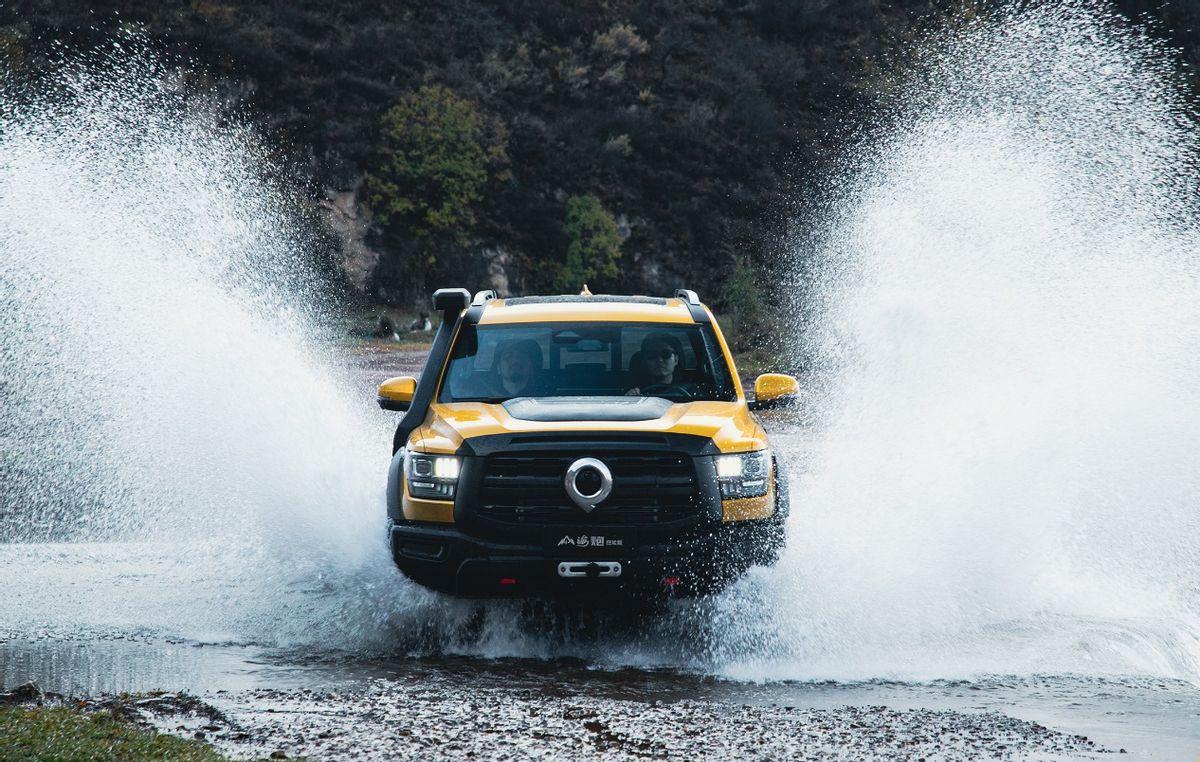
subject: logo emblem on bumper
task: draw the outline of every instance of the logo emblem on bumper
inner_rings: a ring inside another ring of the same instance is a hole
[[[603,462],[595,458],[587,457],[577,459],[568,467],[564,480],[564,487],[569,498],[582,510],[589,513],[611,493],[613,484],[611,471]]]

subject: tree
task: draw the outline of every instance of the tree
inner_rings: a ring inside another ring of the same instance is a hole
[[[506,148],[507,132],[499,122],[485,120],[473,104],[440,85],[428,85],[406,95],[384,114],[380,158],[376,171],[366,179],[366,200],[374,218],[383,226],[409,238],[446,236],[458,244],[466,244],[475,221],[474,209],[489,178],[489,170],[501,169],[507,162]]]
[[[601,282],[615,279],[619,273],[619,264],[621,239],[619,235],[616,220],[596,196],[589,195],[571,197],[567,200],[563,230],[569,241],[566,256],[566,262],[560,273],[557,284],[560,290],[567,291],[580,288],[583,284]]]
[[[733,347],[735,351],[744,351],[759,348],[771,331],[769,311],[765,303],[760,273],[748,256],[737,254],[720,291],[720,300],[732,320]]]

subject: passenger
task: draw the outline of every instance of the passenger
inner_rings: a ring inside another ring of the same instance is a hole
[[[648,335],[643,339],[641,350],[637,354],[631,364],[630,368],[637,385],[627,391],[625,395],[642,395],[645,390],[680,385],[676,378],[676,371],[682,354],[680,342],[668,332],[656,332]]]
[[[496,359],[493,366],[495,373],[495,396],[504,397],[537,396],[540,389],[540,375],[542,368],[542,349],[536,341],[528,339],[505,342],[499,345],[496,351]]]

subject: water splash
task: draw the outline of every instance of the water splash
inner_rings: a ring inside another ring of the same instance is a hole
[[[128,565],[105,562],[75,570],[54,568],[55,549],[42,545],[13,565],[35,574],[5,575],[6,624],[41,619],[89,627],[136,626],[183,636],[279,643],[378,637],[431,597],[420,594],[390,569],[380,521],[388,423],[355,404],[323,339],[322,290],[311,265],[315,243],[285,169],[271,161],[253,129],[202,91],[196,93],[178,70],[133,39],[83,57],[67,57],[33,83],[10,75],[0,96],[0,238],[3,365],[4,529],[8,539],[136,540],[156,544],[119,552]]]
[[[796,491],[789,556],[767,577],[776,605],[758,634],[775,644],[775,654],[746,658],[737,669],[756,675],[950,675],[979,672],[1143,672],[1200,680],[1200,385],[1200,217],[1197,130],[1171,53],[1093,3],[1037,4],[964,21],[921,49],[916,70],[883,102],[877,128],[849,155],[816,238],[799,246],[797,257],[811,257],[816,305],[801,337],[824,384],[821,410],[825,418],[805,477]]]

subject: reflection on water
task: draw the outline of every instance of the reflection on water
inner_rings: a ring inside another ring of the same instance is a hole
[[[35,682],[45,691],[80,696],[127,692],[145,692],[166,688],[197,693],[220,690],[243,690],[277,685],[266,673],[274,671],[254,659],[259,658],[258,649],[228,646],[199,646],[193,644],[114,639],[77,641],[12,639],[0,645],[0,688],[9,689],[29,681]]]

